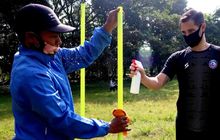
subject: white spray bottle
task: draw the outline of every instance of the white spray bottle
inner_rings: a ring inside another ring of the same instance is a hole
[[[130,93],[137,94],[139,94],[140,86],[141,79],[141,75],[139,71],[137,71],[137,74],[132,77],[130,89]],[[143,68],[143,66],[141,62],[137,60],[133,59],[132,62],[132,63],[136,63],[139,67]]]

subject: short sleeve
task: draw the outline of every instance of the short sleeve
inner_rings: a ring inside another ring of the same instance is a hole
[[[161,69],[161,73],[164,73],[165,74],[172,80],[176,73],[177,65],[177,59],[178,53],[173,53],[166,61],[162,70]]]

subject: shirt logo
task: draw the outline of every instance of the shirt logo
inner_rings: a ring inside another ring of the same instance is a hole
[[[184,65],[184,69],[187,69],[189,66],[188,62]]]
[[[218,62],[217,61],[213,59],[214,60],[210,60],[209,62],[209,66],[211,69],[215,69],[218,65]]]

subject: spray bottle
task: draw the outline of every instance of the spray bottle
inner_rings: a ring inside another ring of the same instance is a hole
[[[130,93],[137,94],[139,94],[140,86],[141,79],[141,75],[139,71],[137,71],[137,74],[132,77],[130,89]],[[142,63],[140,61],[133,59],[132,62],[133,63],[137,64],[139,67],[143,68]]]

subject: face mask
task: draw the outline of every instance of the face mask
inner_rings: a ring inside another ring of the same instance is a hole
[[[45,42],[45,47],[44,45],[43,51],[44,53],[50,55],[54,55],[57,51],[58,53],[59,47],[60,46],[55,46],[50,44],[50,43]]]
[[[200,26],[198,30],[191,34],[187,36],[183,35],[184,39],[187,44],[188,45],[192,48],[198,45],[200,42],[203,36],[203,32],[200,38],[199,33],[201,26]]]

